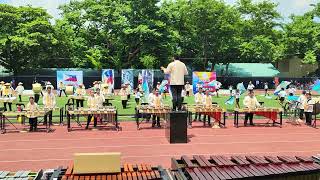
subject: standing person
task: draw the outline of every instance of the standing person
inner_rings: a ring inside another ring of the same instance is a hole
[[[60,80],[58,87],[59,93],[59,97],[61,97],[62,93],[63,91],[66,97],[67,97],[66,91],[65,90],[66,88],[63,82],[61,81]]]
[[[8,102],[4,102],[4,110],[6,111],[8,110],[7,108],[7,104],[9,108],[9,111],[12,111],[12,101],[10,100],[11,96],[12,98],[13,90],[10,83],[6,83],[2,94],[4,98],[9,98],[9,101]]]
[[[264,86],[265,96],[269,96],[268,92],[269,86],[268,88],[268,83],[266,82],[265,81]]]
[[[212,96],[210,94],[209,90],[206,90],[203,101],[203,105],[204,104],[206,108],[212,107]]]
[[[93,91],[90,91],[90,96],[89,96],[87,101],[87,105],[89,109],[96,109],[97,107],[95,95]],[[94,127],[98,126],[97,125],[97,119],[93,114],[89,114],[91,115],[88,115],[87,124],[85,129],[88,129],[90,123],[92,118],[94,119]]]
[[[304,105],[305,105],[307,101],[306,92],[307,91],[303,90],[301,95],[300,95],[298,100],[299,104],[299,106],[298,106],[300,111],[299,112],[299,116],[300,120],[303,120],[304,112]]]
[[[128,96],[127,93],[125,86],[123,85],[119,93],[122,103],[123,109],[126,109],[127,107]]]
[[[4,87],[5,82],[3,81],[1,81],[0,84],[0,97],[2,97],[2,95]]]
[[[239,105],[240,100],[240,96],[241,96],[239,88],[238,90],[237,88],[235,93],[236,107],[239,108],[240,108],[240,103]]]
[[[34,95],[34,99],[35,103],[39,103],[38,102],[40,98],[40,94],[42,93],[42,87],[40,83],[34,82],[36,83],[32,84],[32,88]]]
[[[255,87],[252,83],[251,80],[248,85],[247,89],[250,93],[251,90],[252,92]]]
[[[231,84],[229,87],[230,97],[232,95],[233,91],[233,86]]]
[[[313,107],[315,103],[314,102],[312,99],[311,94],[309,91],[307,94],[306,92],[306,95],[307,101],[305,102],[304,109],[306,119],[306,123],[307,125],[311,125],[312,121],[312,117]]]
[[[258,107],[260,107],[260,105],[255,96],[254,97],[254,93],[253,91],[249,91],[249,93],[244,99],[243,103],[245,107],[252,111],[253,110],[254,110]],[[250,120],[250,125],[254,126],[253,121],[253,114],[252,112],[248,112],[246,113],[245,114],[245,119],[244,123],[245,127],[247,125],[247,121]]]
[[[86,91],[83,84],[80,84],[76,90],[75,92],[75,96],[79,97],[76,99],[76,106],[77,108],[82,107],[84,107],[84,99],[83,99],[86,93]]]
[[[34,115],[34,111],[38,111],[39,109],[37,103],[35,101],[34,97],[29,97],[29,102],[26,106],[26,109],[25,110],[29,112],[30,116],[29,117],[30,130],[29,130],[30,132],[38,130],[37,129],[37,116]]]
[[[135,101],[138,106],[140,101],[141,95],[141,93],[138,88],[137,88],[135,92]]]
[[[130,98],[132,89],[130,83],[127,82],[126,84],[126,88],[127,96],[129,97],[127,97],[129,101]]]
[[[46,125],[47,123],[47,118],[49,115],[49,124],[52,125],[52,111],[54,107],[55,109],[56,104],[56,100],[55,95],[54,95],[50,86],[47,87],[47,92],[48,93],[44,94],[43,100],[43,104],[45,109],[48,109],[48,111],[44,117],[44,121],[43,124]]]
[[[216,96],[219,97],[219,94],[218,93],[222,85],[219,81],[217,81],[216,88]]]
[[[162,98],[160,94],[159,96],[159,91],[156,90],[154,95],[153,97],[153,101],[152,105],[156,108],[160,108],[163,104],[162,102]],[[156,115],[153,115],[152,120],[152,127],[156,127],[154,126],[157,125],[157,127],[161,127],[160,122],[160,117]]]
[[[289,96],[293,96],[295,93],[296,92],[296,88],[292,85],[292,87],[291,85],[288,91],[289,95]]]
[[[184,99],[186,95],[186,90],[184,89],[182,89],[181,94],[181,101],[183,104],[184,100]]]
[[[281,90],[278,94],[279,99],[281,104],[284,103],[285,99],[285,98],[287,95],[287,94],[284,88],[281,88]]]
[[[186,92],[186,96],[189,97],[191,93],[192,88],[188,81],[187,80],[185,87]]]
[[[187,75],[188,75],[188,73],[186,65],[177,58],[172,58],[173,62],[170,63],[167,68],[161,67],[161,70],[163,70],[165,74],[170,74],[170,86],[172,94],[172,98],[173,108],[174,112],[177,108],[178,111],[180,111],[182,106],[181,92],[184,87],[184,76]]]
[[[19,98],[19,102],[22,102],[22,95],[24,90],[23,83],[21,82],[19,82],[18,85],[15,90]]]
[[[160,86],[161,86],[160,82],[157,82],[156,89],[158,92],[160,90]]]
[[[203,105],[204,97],[203,93],[202,92],[202,88],[198,89],[198,91],[195,95],[195,103],[197,106],[201,106]],[[195,117],[194,121],[198,120],[197,119],[197,117],[200,122],[201,120],[201,114],[197,112],[195,113]]]
[[[96,107],[99,109],[103,108],[103,102],[104,104],[105,100],[104,94],[103,96],[100,92],[100,89],[96,89],[95,98]]]

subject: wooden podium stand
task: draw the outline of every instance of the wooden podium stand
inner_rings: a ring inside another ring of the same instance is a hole
[[[171,144],[174,143],[187,143],[188,140],[187,135],[187,116],[188,118],[187,112],[183,111],[178,111],[180,112],[171,112],[168,119],[167,118],[166,127],[166,131],[165,129],[166,136],[168,140]]]

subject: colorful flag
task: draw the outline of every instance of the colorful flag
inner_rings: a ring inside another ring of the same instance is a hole
[[[233,105],[234,103],[235,97],[234,96],[230,96],[230,98],[224,103],[227,105]]]
[[[247,91],[246,90],[246,89],[243,83],[238,83],[237,85],[237,89],[241,92],[239,93],[242,94]]]
[[[316,91],[319,95],[320,93],[320,81],[318,78],[314,83],[314,85],[312,87],[312,91]]]
[[[168,80],[163,80],[161,84],[160,85],[159,89],[160,93],[163,93],[165,89],[167,84],[168,84]]]
[[[75,82],[77,82],[77,76],[75,75],[64,74],[64,81]]]
[[[279,95],[277,94],[281,91],[282,87],[284,89],[288,88],[286,87],[292,83],[288,81],[282,81],[277,87],[275,91],[274,90],[274,95]]]

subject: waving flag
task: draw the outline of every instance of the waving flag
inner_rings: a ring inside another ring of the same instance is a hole
[[[235,97],[234,96],[230,96],[230,98],[224,103],[227,105],[233,105],[234,103]]]
[[[284,89],[288,88],[286,87],[292,83],[288,81],[282,81],[277,87],[275,91],[274,90],[274,95],[279,95],[277,94],[281,91],[282,87]]]
[[[297,96],[289,96],[287,97],[288,101],[298,101],[299,97]]]
[[[150,88],[152,91],[153,85],[153,78],[154,74],[152,70],[142,70],[142,88],[144,92],[146,97],[148,97],[148,96],[150,92]]]
[[[312,91],[316,91],[319,95],[320,93],[320,81],[318,78],[314,83],[313,88],[312,86]]]
[[[246,89],[243,83],[238,83],[237,85],[237,89],[241,92],[239,93],[242,94],[247,91],[246,90]]]
[[[168,84],[168,80],[163,80],[161,84],[160,85],[159,89],[160,93],[163,93],[167,84]]]

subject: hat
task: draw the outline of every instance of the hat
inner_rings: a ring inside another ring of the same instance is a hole
[[[51,82],[47,82],[47,85],[51,85]]]
[[[94,81],[93,84],[97,84],[97,81]]]
[[[18,85],[23,85],[23,83],[21,82],[19,82]]]
[[[5,86],[11,86],[11,84],[9,83],[5,83]]]
[[[160,84],[160,82],[157,82],[157,84]]]
[[[186,83],[189,84],[188,80]]]
[[[1,81],[0,84],[5,84],[5,82],[3,81]]]
[[[82,87],[83,85],[84,84],[79,84],[79,87]]]

